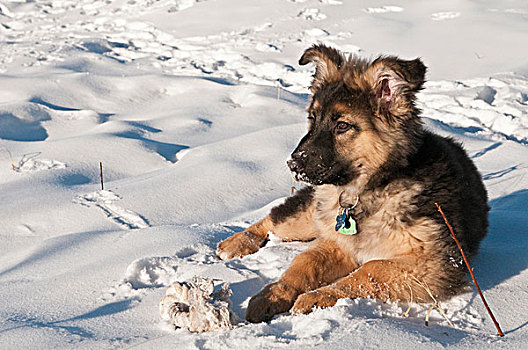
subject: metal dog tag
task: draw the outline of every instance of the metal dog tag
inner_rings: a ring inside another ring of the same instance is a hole
[[[342,213],[337,215],[336,220],[335,231],[338,231],[346,226],[346,222],[347,216],[346,212],[343,211]]]
[[[345,235],[354,235],[358,233],[357,228],[356,222],[352,217],[347,215],[345,220],[345,224],[343,227],[339,228],[338,232]]]
[[[335,231],[336,231],[342,234],[349,235],[353,235],[357,234],[357,226],[356,222],[349,213],[349,210],[345,209],[341,209],[339,214],[337,215],[336,220]]]
[[[338,198],[339,209],[338,214],[336,218],[336,222],[335,231],[345,235],[354,235],[358,233],[357,226],[356,222],[350,213],[357,205],[359,202],[359,196],[356,196],[356,201],[352,206],[348,206],[344,207],[342,204],[341,198],[344,192],[343,190]]]

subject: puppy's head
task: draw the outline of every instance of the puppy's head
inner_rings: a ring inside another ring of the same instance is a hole
[[[287,163],[298,179],[315,185],[328,184],[345,185],[361,175],[368,177],[372,176],[383,167],[407,165],[407,157],[417,146],[417,139],[422,130],[418,115],[419,111],[415,106],[415,95],[423,86],[426,68],[420,59],[408,61],[391,56],[378,58],[371,62],[351,56],[347,59],[338,51],[323,45],[315,45],[304,52],[299,62],[302,65],[315,62],[316,68],[313,81],[310,89],[313,95],[308,110],[309,129]]]

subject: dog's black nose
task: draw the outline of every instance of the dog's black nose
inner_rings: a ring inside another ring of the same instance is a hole
[[[298,172],[300,169],[300,165],[297,160],[293,159],[293,155],[292,154],[292,159],[288,160],[287,163],[287,164],[292,172]]]

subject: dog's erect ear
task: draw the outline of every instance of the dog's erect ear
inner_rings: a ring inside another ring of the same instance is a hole
[[[422,87],[425,80],[425,76],[426,68],[422,61],[418,58],[414,60],[404,60],[394,57],[380,57],[374,61],[367,70],[365,75],[374,93],[375,99],[379,108],[383,111],[389,112],[395,116],[401,116],[408,115],[414,106],[415,95]]]
[[[299,65],[305,65],[311,62],[315,63],[316,67],[316,73],[313,75],[314,79],[310,88],[313,94],[321,85],[327,82],[336,81],[339,77],[339,71],[346,61],[344,57],[340,52],[333,48],[328,47],[322,44],[314,45],[305,51],[299,61]]]

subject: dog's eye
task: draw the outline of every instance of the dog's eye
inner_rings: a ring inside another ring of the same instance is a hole
[[[335,128],[336,132],[338,133],[342,133],[347,131],[352,128],[353,128],[353,125],[346,122],[341,122],[343,121],[339,122],[338,122]]]
[[[311,122],[315,121],[316,117],[315,119],[315,115],[312,111],[308,116],[308,120],[313,121]]]

